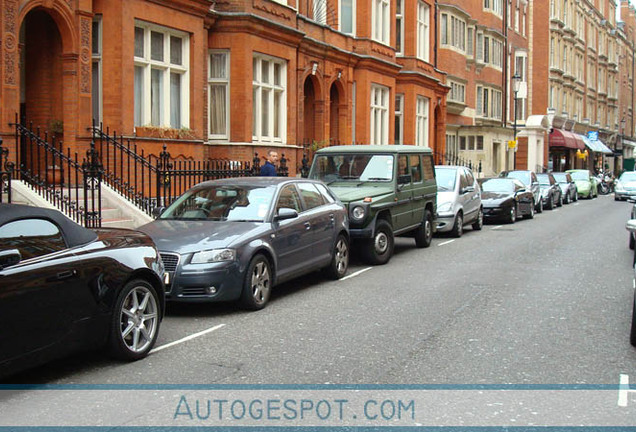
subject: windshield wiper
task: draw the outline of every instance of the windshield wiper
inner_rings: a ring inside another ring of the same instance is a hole
[[[389,181],[390,179],[391,178],[377,177],[371,177],[366,180],[371,181]]]

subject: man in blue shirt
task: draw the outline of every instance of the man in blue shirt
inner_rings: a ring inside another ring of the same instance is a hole
[[[260,170],[260,176],[277,176],[277,172],[276,168],[274,164],[278,159],[278,155],[276,151],[272,150],[268,150],[265,164],[263,164]]]

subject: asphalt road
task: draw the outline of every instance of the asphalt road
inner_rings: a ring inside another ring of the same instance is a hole
[[[580,383],[617,384],[620,374],[636,374],[636,349],[628,344],[633,292],[632,252],[627,247],[628,236],[624,227],[632,205],[607,196],[571,204],[510,225],[486,225],[480,233],[467,228],[463,238],[436,237],[429,249],[415,249],[413,239],[397,239],[395,255],[388,265],[370,268],[354,257],[347,279],[330,282],[318,272],[276,288],[270,305],[261,312],[244,312],[231,305],[171,305],[163,322],[156,350],[148,358],[132,364],[119,363],[96,353],[76,355],[12,377],[3,382],[61,384],[325,384],[412,384],[416,383],[489,384],[575,384]]]

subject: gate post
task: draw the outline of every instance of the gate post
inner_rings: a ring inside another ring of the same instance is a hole
[[[92,139],[89,150],[86,153],[86,158],[82,164],[83,181],[84,205],[85,209],[84,214],[84,226],[92,228],[101,227],[102,216],[101,215],[101,181],[103,172],[103,168],[93,140]]]

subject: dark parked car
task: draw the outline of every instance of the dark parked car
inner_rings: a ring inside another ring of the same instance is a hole
[[[553,172],[552,174],[555,179],[559,185],[561,189],[563,196],[563,202],[565,205],[578,200],[578,195],[576,185],[570,174],[565,172]]]
[[[112,229],[89,230],[78,225],[57,211],[11,204],[0,204],[0,329],[0,375],[6,374],[51,360],[81,349],[106,346],[114,356],[127,360],[135,360],[146,356],[155,343],[164,309],[163,265],[157,250],[149,237],[137,231]]]
[[[543,201],[541,198],[540,186],[538,180],[534,171],[524,170],[515,170],[513,171],[505,171],[500,174],[500,177],[517,179],[523,183],[528,191],[532,192],[533,196],[534,207],[537,213],[541,213],[543,210]]]
[[[563,197],[561,188],[556,181],[552,174],[546,173],[538,173],[536,175],[540,185],[541,196],[543,201],[543,207],[551,210],[558,206],[560,208],[563,204]]]
[[[513,178],[486,178],[484,179],[479,179],[482,191],[482,202],[485,220],[503,220],[509,223],[514,223],[518,217],[522,216],[530,219],[534,217],[535,206],[532,192],[528,190],[522,182]]]
[[[261,309],[268,303],[273,285],[319,269],[326,269],[332,278],[344,277],[348,267],[349,254],[348,216],[344,205],[337,200],[322,182],[293,178],[256,177],[227,179],[204,182],[185,192],[154,221],[139,228],[153,238],[157,244],[166,267],[167,300],[195,302],[238,301],[247,309]]]
[[[636,291],[635,289],[633,300],[632,315],[630,335],[630,341],[631,345],[636,347]],[[630,240],[636,233],[636,219],[631,218],[626,224],[626,228],[630,233]],[[636,252],[635,252],[633,261],[632,266],[634,270],[636,279]],[[632,285],[636,286],[636,282]]]

